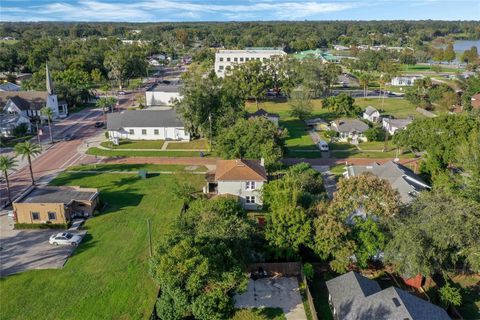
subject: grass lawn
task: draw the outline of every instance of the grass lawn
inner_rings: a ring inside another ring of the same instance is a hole
[[[204,150],[208,150],[208,144],[207,140],[201,139],[199,140],[194,140],[187,142],[169,142],[167,146],[168,151],[169,150],[176,150],[189,149]]]
[[[370,105],[374,107],[378,110],[385,110],[380,114],[383,116],[389,115],[398,118],[405,118],[409,116],[412,116],[416,118],[423,117],[422,115],[415,110],[416,108],[415,106],[405,99],[399,98],[389,98],[384,100],[384,104],[382,108],[382,99],[374,98],[356,98],[355,100],[357,105],[361,107],[362,111],[368,106]]]
[[[383,150],[385,143],[384,141],[369,141],[365,142],[361,142],[358,147],[362,150],[366,151],[373,150]],[[387,143],[387,150],[390,151],[394,148],[390,141],[389,140]]]
[[[201,152],[197,151],[144,151],[140,150],[136,151],[120,150],[106,150],[94,147],[88,149],[86,153],[90,155],[110,157],[116,157],[114,156],[123,157],[199,157]]]
[[[234,316],[233,316],[232,320],[282,320],[286,319],[282,309],[276,308],[263,308],[259,309],[240,309],[236,311]]]
[[[409,72],[416,73],[428,72],[430,73],[434,71],[432,69],[433,65],[402,65],[402,69],[401,71],[405,73],[411,73]],[[453,73],[466,71],[465,70],[464,68],[452,68],[442,65],[441,66],[441,72],[453,72]]]
[[[341,164],[337,165],[330,167],[329,171],[334,175],[337,181],[342,177],[343,177],[343,173],[345,172],[345,166],[344,164]]]
[[[164,140],[120,140],[119,144],[118,146],[109,141],[105,141],[101,143],[101,146],[108,148],[115,149],[161,149],[164,143]]]
[[[312,296],[315,308],[319,319],[324,320],[333,320],[333,318],[328,301],[328,291],[325,282],[334,277],[328,273],[315,272],[314,280],[309,283],[309,289]]]
[[[68,173],[63,173],[51,183],[55,185],[78,185],[84,187],[96,187],[100,189],[100,198],[109,204],[102,214],[86,221],[85,227],[88,231],[88,235],[69,259],[63,269],[51,270],[34,270],[0,279],[0,288],[2,295],[0,319],[147,319],[152,311],[158,288],[148,274],[149,251],[147,237],[147,219],[151,220],[153,244],[157,242],[165,235],[174,216],[178,214],[182,205],[181,201],[175,198],[171,191],[175,176],[171,175],[158,175],[142,180],[135,175]],[[204,179],[202,175],[189,175],[188,179],[200,189]]]
[[[77,105],[75,108],[71,107],[68,108],[68,112],[69,114],[73,114],[85,109],[91,108],[95,108],[96,107],[95,103],[84,103]]]
[[[171,165],[149,164],[93,164],[89,165],[84,165],[72,166],[66,169],[69,171],[92,171],[103,172],[114,171],[135,172],[141,170],[145,170],[148,172],[159,172],[163,171],[174,172],[180,172],[184,171],[191,172],[205,172],[209,170],[204,166],[198,166],[193,170],[186,170],[187,166],[181,165]]]

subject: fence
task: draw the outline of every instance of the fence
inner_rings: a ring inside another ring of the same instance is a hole
[[[307,295],[308,304],[310,311],[311,317],[312,315],[312,320],[318,320],[318,318],[316,310],[314,305],[313,298],[310,292],[309,288],[308,283],[305,276],[302,271],[302,273],[301,275],[303,286],[304,284],[305,291],[306,297]]]

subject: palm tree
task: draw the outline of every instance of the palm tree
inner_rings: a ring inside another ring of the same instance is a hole
[[[16,161],[13,157],[5,156],[0,156],[0,170],[3,171],[5,178],[6,182],[8,199],[9,203],[13,202],[12,201],[11,196],[10,186],[8,176],[8,171],[14,169],[16,166]]]
[[[16,144],[14,148],[17,155],[20,155],[23,159],[26,157],[28,161],[32,185],[36,185],[35,184],[32,167],[31,158],[31,157],[40,153],[41,153],[41,149],[39,145],[31,143],[28,141],[25,142]]]
[[[381,107],[383,111],[383,109],[384,104],[386,89],[386,84],[391,82],[392,78],[392,75],[390,74],[384,74],[383,73],[382,78],[384,82],[384,87],[382,99],[382,102]]]
[[[364,97],[366,97],[367,93],[368,86],[372,79],[372,78],[371,74],[367,73],[362,73],[359,77],[359,82],[360,84],[363,88],[364,93]]]
[[[53,145],[53,139],[51,125],[51,119],[52,119],[54,114],[52,109],[46,106],[40,110],[42,116],[46,117],[47,119],[49,130],[50,137],[50,141]]]
[[[100,97],[96,103],[96,106],[102,108],[103,113],[104,123],[106,123],[106,110],[107,108],[111,108],[116,104],[117,100],[113,97]]]

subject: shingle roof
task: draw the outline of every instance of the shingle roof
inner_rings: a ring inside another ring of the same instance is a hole
[[[374,163],[368,166],[350,166],[347,168],[349,176],[357,176],[367,172],[369,172],[380,178],[388,181],[394,190],[395,188],[399,193],[403,203],[408,203],[415,197],[411,194],[413,193],[421,191],[429,187],[422,179],[408,168],[398,163],[391,161],[389,161],[381,165]]]
[[[370,116],[374,113],[377,112],[377,108],[376,110],[375,108],[371,106],[367,106],[364,112],[366,114]]]
[[[148,91],[157,92],[180,92],[183,86],[182,85],[172,84],[163,84],[159,83],[150,88]]]
[[[332,303],[337,313],[337,317],[342,320],[395,319],[427,320],[431,319],[446,320],[450,318],[443,309],[395,287],[390,287],[382,291],[378,283],[354,272],[349,272],[326,282],[331,298]]]
[[[260,109],[253,113],[250,113],[250,117],[258,117],[262,116],[269,117],[280,117],[279,114],[275,113],[270,113],[265,110],[261,108],[262,109]]]
[[[258,160],[253,160],[235,159],[233,160],[217,160],[215,175],[215,181],[267,181],[267,176],[265,168],[262,166]]]
[[[107,129],[112,130],[117,130],[121,128],[133,128],[137,127],[142,128],[171,127],[184,127],[184,123],[173,109],[166,110],[129,110],[118,113],[112,113],[107,115]]]
[[[0,91],[0,107],[4,107],[9,100],[13,100],[12,101],[15,105],[22,110],[39,110],[45,106],[48,94],[46,91]]]
[[[406,127],[409,124],[413,122],[413,120],[411,119],[387,119],[387,118],[383,120],[391,126],[389,127],[394,127],[398,129],[402,129]]]
[[[15,201],[15,203],[62,203],[67,204],[74,200],[89,200],[99,192],[94,189],[84,189],[76,187],[37,187],[33,188],[30,192],[23,197]]]
[[[0,83],[0,91],[18,91],[22,88],[18,85],[10,82]]]
[[[354,131],[359,132],[363,132],[367,130],[369,128],[367,124],[359,120],[355,119],[339,119],[332,122],[336,125],[332,126],[333,130],[340,132],[352,132]]]

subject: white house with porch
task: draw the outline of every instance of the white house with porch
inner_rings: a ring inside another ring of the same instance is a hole
[[[330,125],[330,129],[338,133],[338,137],[340,141],[347,141],[351,139],[353,144],[359,141],[365,141],[368,139],[364,136],[364,132],[369,128],[367,124],[359,120],[355,119],[337,119],[339,120],[332,121]]]
[[[380,113],[378,110],[371,106],[367,106],[363,114],[363,119],[367,120],[371,122],[375,123],[380,121]]]
[[[112,113],[107,115],[107,128],[110,140],[118,142],[119,139],[140,140],[179,140],[190,141],[190,135],[186,130],[183,122],[178,116],[174,109],[166,110],[129,110],[118,113]]]

